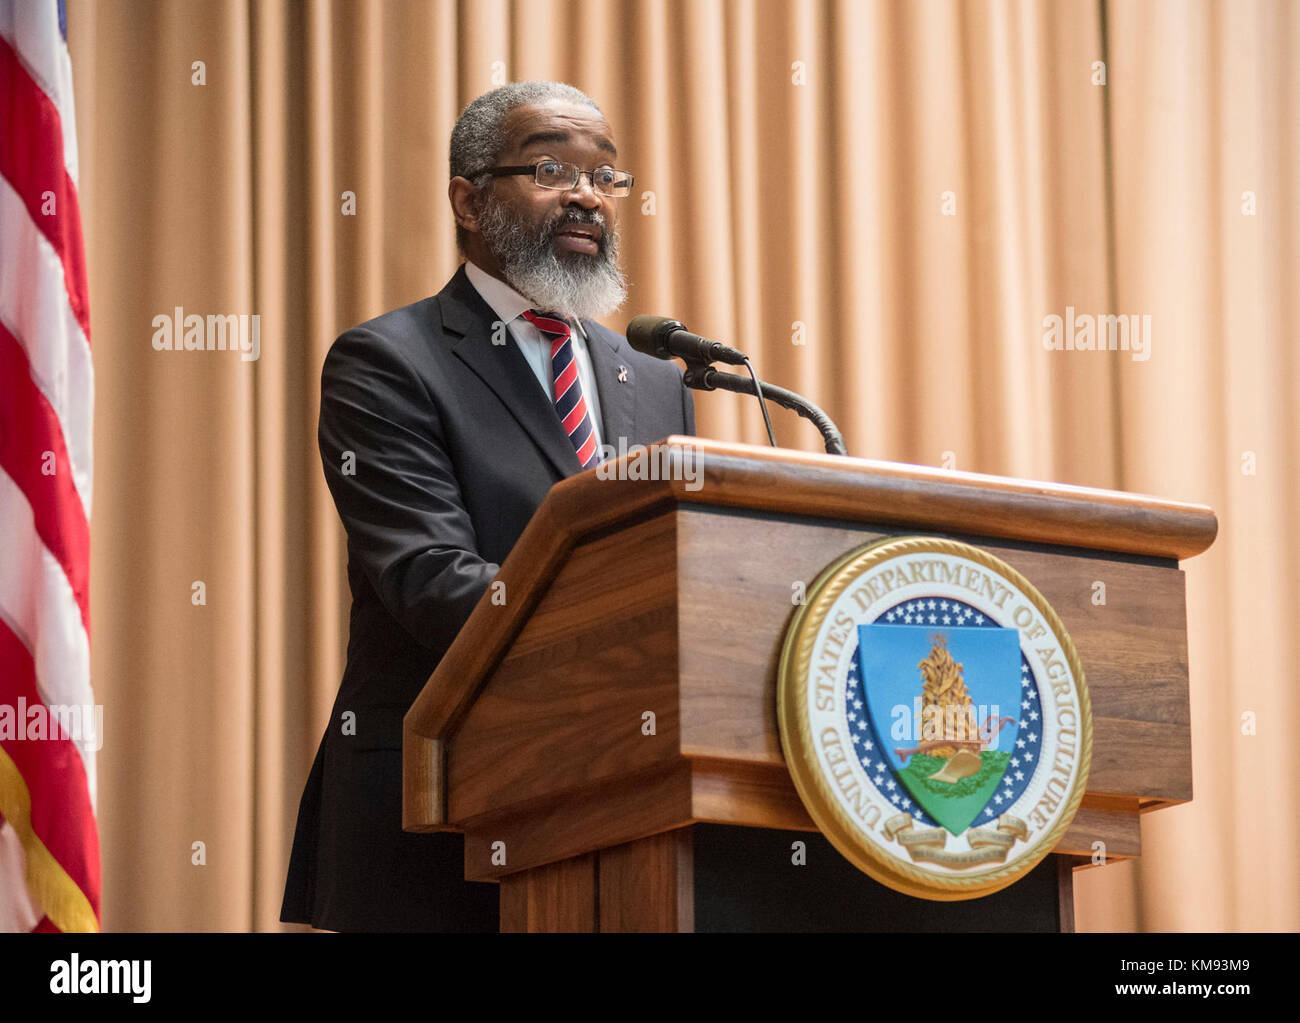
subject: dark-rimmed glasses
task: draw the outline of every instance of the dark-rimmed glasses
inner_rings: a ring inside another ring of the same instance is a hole
[[[626,197],[631,193],[633,174],[607,166],[598,167],[593,170],[583,170],[574,164],[551,160],[544,160],[532,165],[502,166],[487,168],[464,176],[472,180],[484,174],[494,176],[533,175],[537,185],[545,188],[568,191],[576,187],[580,178],[584,173],[588,176],[594,191],[603,195],[618,198]]]

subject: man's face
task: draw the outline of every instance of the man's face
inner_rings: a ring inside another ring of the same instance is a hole
[[[571,190],[543,188],[530,175],[504,176],[493,179],[485,189],[478,217],[478,232],[506,281],[541,309],[573,317],[593,317],[611,312],[626,299],[626,285],[618,264],[617,199],[597,193],[585,173]],[[547,160],[571,163],[586,171],[602,166],[616,166],[617,155],[606,120],[589,107],[560,102],[516,107],[504,119],[503,132],[507,142],[498,160],[498,165],[532,165]]]

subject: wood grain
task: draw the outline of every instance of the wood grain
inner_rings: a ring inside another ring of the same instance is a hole
[[[516,815],[514,826],[493,825],[530,864],[601,848],[606,840],[628,841],[691,819],[792,829],[813,829],[785,769],[775,715],[776,665],[789,616],[793,582],[809,585],[826,563],[883,533],[855,527],[689,507],[638,523],[575,548],[521,630],[459,726],[444,762],[451,785],[450,821],[482,828],[480,819]],[[1060,844],[1061,851],[1089,855],[1097,841],[1116,859],[1140,853],[1139,809],[1190,799],[1190,733],[1183,619],[1183,574],[1171,564],[1013,547],[974,539],[1027,575],[1058,610],[1079,648],[1093,699],[1095,738],[1088,802]],[[692,762],[690,789],[675,792],[671,814],[650,815],[639,831],[593,823],[574,832],[558,815],[589,813],[594,789],[647,770],[664,769],[683,758]],[[1136,652],[1164,648],[1172,655],[1136,658],[1143,674],[1133,679],[1124,669]],[[1107,604],[1092,605],[1093,582],[1107,582]],[[655,735],[640,732],[646,711],[655,713]],[[480,864],[476,880],[501,874]],[[549,835],[550,848],[539,847],[539,835]]]
[[[1058,853],[1091,858],[1097,850],[1093,845],[1099,841],[1107,859],[1121,860],[1141,855],[1140,813],[1132,811],[1093,808],[1087,805],[1091,797],[1085,796],[1085,802],[1055,848]]]
[[[693,837],[691,828],[680,828],[600,851],[598,860],[600,931],[605,932],[668,933],[694,931]]]
[[[667,514],[577,548],[548,590],[459,727],[446,758],[450,820],[466,821],[504,807],[591,785],[676,760],[681,753],[678,738],[675,517]]]
[[[513,598],[498,607],[485,595],[405,718],[404,826],[414,830],[446,825],[445,779],[437,774],[444,757],[429,744],[452,733],[562,567],[571,549],[586,537],[627,526],[678,507],[702,505],[799,516],[806,521],[831,519],[921,530],[963,530],[966,534],[1167,558],[1189,557],[1207,548],[1217,532],[1217,520],[1207,507],[1136,495],[868,460],[842,458],[674,436],[666,441],[679,465],[684,457],[695,471],[666,480],[601,479],[593,469],[555,485],[497,575]]]
[[[677,513],[680,590],[679,630],[682,746],[685,755],[783,765],[776,710],[777,670],[781,647],[800,589],[809,593],[825,566],[852,549],[889,534],[857,527],[687,507]],[[958,536],[999,557],[1024,574],[1058,612],[1079,651],[1092,700],[1094,720],[1093,772],[1087,790],[1177,802],[1191,797],[1191,772],[1184,576],[1174,563],[1141,561],[1116,555],[1078,557],[1069,552],[1030,549],[974,537]],[[1091,604],[1096,581],[1106,582],[1106,605]]]
[[[500,932],[505,933],[590,933],[597,930],[596,905],[596,855],[588,854],[523,871],[503,878],[500,887]]]
[[[760,821],[768,828],[794,830],[818,830],[805,808],[783,763],[779,765],[760,764],[733,759],[692,757],[692,812],[696,820],[727,824],[753,824]]]
[[[505,811],[465,824],[465,879],[492,882],[516,871],[618,845],[692,823],[690,765],[681,760],[664,769],[624,777],[604,784],[559,794],[528,807],[512,806]],[[493,843],[504,842],[506,864],[492,863]]]
[[[984,536],[1178,559],[1194,556],[1208,548],[1217,534],[1217,519],[1208,507],[1145,495],[856,458],[847,458],[673,436],[666,443],[696,448],[703,471],[698,490],[688,492],[680,481],[674,484],[678,500],[814,517],[874,522],[923,529],[945,529],[961,522],[966,531]]]
[[[1184,577],[1169,552],[1213,538],[1208,509],[908,467],[852,466],[841,460],[743,453],[723,444],[706,450],[704,489],[688,494],[669,482],[597,481],[588,474],[557,486],[502,570],[509,598],[505,607],[481,604],[406,719],[406,827],[465,829],[467,879],[503,881],[503,898],[533,905],[509,879],[602,850],[628,846],[626,877],[642,871],[662,880],[664,835],[697,821],[815,831],[784,766],[775,712],[777,659],[799,587],[807,590],[828,563],[869,541],[894,534],[896,513],[872,503],[873,488],[889,489],[914,516],[1008,561],[1051,601],[1077,645],[1091,692],[1095,729],[1092,773],[1083,806],[1058,847],[1059,853],[1089,857],[1098,841],[1111,859],[1140,854],[1140,813],[1192,798]],[[1035,514],[1066,505],[1084,517],[1066,532],[1074,547],[1027,542]],[[929,518],[916,511],[917,495],[937,495]],[[495,841],[507,845],[507,865],[490,862]],[[660,907],[645,926],[667,926]],[[991,533],[966,532],[975,521]],[[1127,527],[1146,539],[1123,539]]]
[[[1058,878],[1060,933],[1075,934],[1075,915],[1073,885],[1073,872],[1077,864],[1077,858],[1065,855],[1057,855],[1056,859],[1058,871]]]

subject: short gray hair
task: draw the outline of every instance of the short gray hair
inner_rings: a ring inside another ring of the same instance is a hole
[[[505,142],[502,133],[503,120],[511,110],[524,105],[538,105],[557,100],[587,106],[603,116],[597,104],[582,91],[566,83],[550,81],[513,82],[497,88],[474,99],[459,116],[451,134],[449,157],[450,177],[469,177],[472,172],[496,165]],[[458,223],[456,229],[457,245],[463,250],[464,232]]]

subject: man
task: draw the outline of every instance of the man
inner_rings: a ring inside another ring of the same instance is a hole
[[[451,135],[449,197],[465,262],[441,293],[353,328],[337,338],[324,363],[318,440],[325,474],[348,538],[348,577],[353,598],[346,670],[301,803],[280,919],[335,930],[496,930],[498,886],[463,881],[463,839],[457,834],[414,835],[401,832],[401,723],[407,710],[554,482],[597,464],[605,450],[694,432],[693,403],[675,366],[638,354],[623,338],[590,319],[616,310],[627,294],[618,263],[617,203],[630,192],[631,176],[619,169],[609,125],[589,96],[557,82],[511,84],[479,97],[464,110]]]

